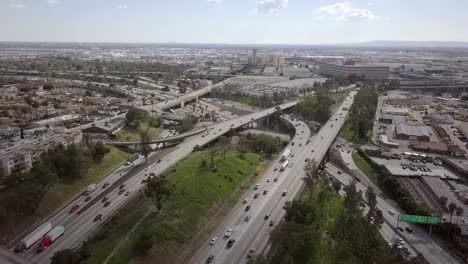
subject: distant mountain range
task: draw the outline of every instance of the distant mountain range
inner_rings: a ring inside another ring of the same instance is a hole
[[[372,47],[414,47],[435,48],[468,48],[468,42],[448,41],[402,41],[380,40],[372,41],[350,44],[351,46]]]

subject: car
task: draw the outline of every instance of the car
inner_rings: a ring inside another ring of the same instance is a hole
[[[315,152],[314,148],[313,150],[312,148],[311,152]]]
[[[275,223],[274,219],[273,221],[272,219],[269,224],[269,226],[273,226]]]
[[[389,210],[388,213],[391,215],[395,215],[395,212],[393,210]]]
[[[86,202],[90,201],[92,197],[91,196],[87,196],[84,201]]]
[[[397,239],[397,243],[400,245],[404,245],[405,243],[405,242],[402,238],[398,237]]]
[[[278,169],[278,167],[274,167],[274,169],[272,170],[277,171]]]
[[[245,209],[245,211],[249,211],[251,209],[251,205],[247,205]]]
[[[263,195],[266,195],[268,192],[268,190],[264,190],[263,193]]]
[[[102,197],[104,198],[100,201],[104,203],[105,202],[108,200],[108,197],[104,196],[106,197]]]
[[[276,176],[273,181],[276,182],[278,181],[278,178]]]
[[[211,263],[213,261],[214,257],[214,255],[211,255],[207,258],[206,263]]]
[[[257,199],[259,197],[259,193],[255,193],[254,198],[255,199]]]
[[[129,191],[128,190],[125,194],[125,196],[129,196],[131,192]]]
[[[104,207],[106,207],[110,205],[111,201],[107,201],[104,205]]]
[[[235,124],[231,124],[231,127],[235,126],[233,125]]]
[[[294,146],[295,144],[295,142],[292,142],[291,145]]]
[[[121,189],[118,191],[118,195],[120,195],[124,193],[125,191],[125,189]]]
[[[271,178],[267,178],[266,182],[268,183],[271,182]]]
[[[156,162],[159,163],[161,162],[161,159],[160,159]]]
[[[299,146],[300,148],[302,145],[302,143],[300,143]]]
[[[102,187],[103,189],[108,187],[110,185],[107,181]]]
[[[405,229],[408,233],[412,233],[413,232],[412,228],[408,226],[409,227],[405,227]]]
[[[309,162],[310,160],[311,159],[307,158],[306,157],[305,162]]]
[[[288,192],[288,190],[284,190],[282,193],[282,196],[286,196]]]
[[[447,222],[447,218],[443,217],[442,216],[442,221],[445,222]]]
[[[245,222],[249,221],[249,220],[251,216],[249,215],[247,215],[244,219]]]
[[[210,241],[210,245],[213,245],[217,242],[218,238],[219,237],[214,236],[216,237],[213,237]]]
[[[339,169],[337,172],[338,174],[342,174],[342,173]]]
[[[460,218],[460,220],[462,223],[466,223],[466,220],[462,218]]]
[[[231,238],[226,245],[227,248],[231,248],[234,243],[235,243],[235,239]]]
[[[294,154],[291,154],[291,157],[294,157]]]
[[[121,184],[119,187],[119,189],[124,189],[125,188],[125,184]]]
[[[256,249],[254,248],[252,249],[250,249],[247,256],[248,258],[252,258],[254,256]]]
[[[266,220],[269,218],[270,214],[269,213],[265,215],[264,218]]]
[[[401,232],[405,231],[404,230],[404,228],[400,226],[399,225],[398,230]]]
[[[233,230],[234,229],[230,228],[226,230],[224,234],[225,237],[230,237],[232,235],[233,231]]]
[[[249,200],[250,199],[246,198],[243,200],[243,204],[246,204]]]
[[[69,212],[70,214],[76,212],[80,207],[80,205],[76,204],[72,206]]]
[[[97,214],[93,221],[96,222],[97,221],[101,221],[102,217],[102,214],[98,214],[98,216]]]

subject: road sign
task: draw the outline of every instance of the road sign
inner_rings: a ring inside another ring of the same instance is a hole
[[[221,112],[226,111],[234,112],[235,110],[235,108],[233,107],[221,107],[219,111]]]
[[[343,111],[348,111],[348,108],[347,107],[343,107],[342,110]]]
[[[438,224],[439,222],[439,217],[435,216],[427,216],[409,215],[400,215],[399,217],[399,221],[406,222],[422,223],[429,224]]]

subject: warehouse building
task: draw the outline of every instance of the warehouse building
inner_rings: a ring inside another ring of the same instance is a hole
[[[435,124],[453,124],[454,122],[453,118],[452,117],[448,115],[433,114],[429,116],[430,121]]]
[[[443,143],[431,142],[417,142],[409,145],[410,148],[414,150],[424,152],[437,154],[448,155],[450,154],[450,151],[447,145]]]
[[[367,79],[372,80],[384,80],[388,79],[390,71],[389,67],[383,66],[379,66],[367,64],[356,64],[352,63],[344,64],[336,64],[321,62],[318,63],[319,69],[319,74],[326,77],[341,77],[346,78],[350,75],[363,76]]]
[[[429,142],[430,140],[430,133],[428,129],[424,126],[411,124],[409,123],[401,122],[396,124],[395,128],[396,132],[396,138],[399,139],[405,140],[420,141],[424,141]]]

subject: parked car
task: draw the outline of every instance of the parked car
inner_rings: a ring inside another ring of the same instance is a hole
[[[100,201],[104,203],[105,202],[108,200],[108,197],[107,196],[103,197],[104,198]]]

